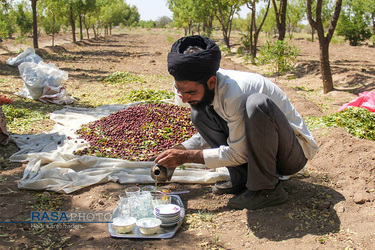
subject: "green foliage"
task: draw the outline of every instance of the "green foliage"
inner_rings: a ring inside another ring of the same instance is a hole
[[[262,27],[262,31],[265,32],[268,37],[269,37],[275,33],[277,29],[276,23],[276,19],[275,12],[273,6],[271,6],[269,11],[268,12],[266,19]],[[260,15],[257,16],[259,17],[263,17],[265,14],[266,8],[262,8],[260,11]],[[257,22],[258,23],[259,23],[258,19]]]
[[[139,20],[138,26],[144,28],[155,28],[156,26],[156,25],[155,21],[149,20],[150,21],[145,21],[141,20],[140,22]]]
[[[0,5],[0,15],[0,37],[3,38],[10,38],[15,31],[15,18],[14,11],[6,4],[2,4],[4,5]]]
[[[247,31],[249,24],[248,25],[249,21],[248,19],[247,21],[247,18],[234,17],[233,20],[232,25],[232,29],[235,30],[241,31],[243,32]],[[248,16],[250,15],[248,14],[247,14]]]
[[[245,53],[245,48],[242,46],[241,46],[237,48],[236,54],[240,55],[244,55],[246,52]]]
[[[206,210],[199,210],[198,213],[199,217],[202,221],[209,222],[213,222],[214,216],[215,215],[211,212]]]
[[[23,36],[32,31],[33,25],[32,13],[30,11],[26,11],[24,10],[24,6],[23,4],[19,4],[18,6],[18,10],[16,13],[16,21],[17,25],[20,29],[21,33],[21,36]]]
[[[250,34],[242,34],[241,40],[241,44],[244,45],[237,48],[236,54],[242,57],[245,62],[251,62],[252,64],[256,64],[256,58],[253,57],[250,51]]]
[[[341,14],[337,28],[338,35],[344,36],[349,42],[351,46],[356,46],[360,45],[360,42],[365,40],[371,37],[371,32],[368,27],[369,26],[368,19],[363,11],[354,7],[354,14],[349,12],[345,14],[345,12]]]
[[[163,90],[156,90],[144,89],[142,90],[133,90],[128,94],[124,95],[123,101],[134,102],[140,101],[157,102],[165,99],[169,99],[174,98],[174,93],[165,91]]]
[[[306,123],[310,129],[314,129],[320,127],[341,127],[354,136],[364,139],[375,141],[375,114],[364,108],[352,107],[345,110],[329,115],[321,117],[310,117],[306,119]]]
[[[64,7],[63,3],[60,1],[40,1],[38,7],[39,7],[38,18],[39,18],[38,25],[44,28],[46,34],[53,36],[59,33],[63,24],[62,19],[62,10]]]
[[[205,35],[209,37],[212,32],[212,22],[215,16],[216,9],[213,5],[218,1],[206,0],[197,1],[195,0],[167,0],[167,4],[169,9],[173,12],[173,25],[176,27],[185,29],[186,34],[192,35],[193,33],[198,32]],[[197,30],[199,26],[199,31]]]
[[[289,38],[291,39],[293,36],[293,32],[295,32],[296,31],[298,27],[298,23],[302,20],[305,13],[306,5],[305,1],[291,0],[289,0],[288,3],[287,19],[286,21],[289,32]]]
[[[30,129],[32,124],[38,121],[49,118],[46,115],[39,111],[26,109],[24,108],[18,108],[13,104],[7,104],[2,106],[7,120],[7,126],[10,131],[14,131],[16,130],[21,131],[28,130]]]
[[[202,32],[202,34],[200,35],[207,37],[211,37],[213,32],[213,28],[211,27],[206,29]]]
[[[161,16],[163,17],[159,17],[156,21],[155,23],[157,28],[163,28],[167,27],[168,24],[172,22],[172,19],[167,16]]]
[[[60,31],[62,24],[61,22],[49,19],[45,19],[43,23],[43,27],[46,33],[46,34],[51,35],[58,34]]]
[[[172,36],[168,35],[167,38],[168,43],[173,44],[175,42],[175,38]]]
[[[375,35],[372,35],[370,39],[370,40],[374,45],[375,43]]]
[[[333,44],[345,44],[345,38],[341,36],[333,36],[330,43]]]
[[[231,53],[231,49],[221,44],[219,44],[220,49],[222,54],[225,55],[230,55]]]
[[[294,65],[298,55],[299,55],[300,50],[293,45],[289,45],[287,41],[283,40],[283,41],[278,40],[276,41],[268,40],[265,45],[261,47],[259,54],[258,60],[260,64],[269,64],[272,73],[281,74],[294,69]]]
[[[101,15],[104,23],[107,24],[111,24],[115,26],[119,25],[121,23],[126,26],[131,27],[135,27],[138,23],[140,18],[140,14],[135,6],[131,6],[122,1],[108,1],[108,3],[104,4],[101,9]]]
[[[143,82],[142,78],[131,74],[128,72],[121,71],[117,71],[109,75],[102,81],[103,83],[114,84],[119,84],[132,83]]]
[[[38,193],[34,196],[35,200],[35,204],[32,206],[39,209],[40,210],[48,211],[52,211],[59,210],[60,208],[64,203],[63,198],[54,196],[47,192],[43,192],[45,193]]]
[[[244,49],[247,49],[245,50],[250,51],[251,44],[251,40],[250,35],[249,33],[244,33],[246,34],[241,34],[241,44],[243,45]]]

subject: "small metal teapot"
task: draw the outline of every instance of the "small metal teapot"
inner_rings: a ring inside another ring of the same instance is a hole
[[[163,166],[156,164],[151,169],[151,177],[155,180],[162,182],[164,182],[168,180],[173,175],[174,169],[172,168],[167,168]]]

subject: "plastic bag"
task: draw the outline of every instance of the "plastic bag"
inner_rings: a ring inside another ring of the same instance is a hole
[[[13,58],[10,58],[6,61],[8,65],[12,66],[17,67],[23,63],[26,62],[32,62],[38,64],[39,62],[43,62],[42,58],[39,55],[35,54],[35,50],[33,48],[29,47],[24,52],[20,53],[17,57]]]
[[[24,81],[24,85],[22,90],[16,93],[18,95],[27,98],[34,99],[38,99],[45,95],[45,92],[53,88],[57,88],[61,86],[62,80],[68,80],[68,73],[57,68],[54,64],[50,63],[47,64],[43,62],[36,63],[30,62],[24,62],[18,67],[22,78]],[[59,89],[58,93],[62,93]],[[67,94],[65,90],[64,94]],[[56,94],[57,92],[53,93]]]
[[[365,108],[372,112],[375,112],[375,91],[371,91],[369,92],[365,91],[365,92],[360,93],[358,98],[355,99],[350,102],[343,105],[343,106],[339,108],[338,112],[346,109],[349,107],[356,107]]]
[[[43,90],[43,95],[38,99],[46,103],[65,104],[70,104],[75,102],[76,100],[72,97],[69,94],[65,87],[61,85],[57,87],[46,85]]]

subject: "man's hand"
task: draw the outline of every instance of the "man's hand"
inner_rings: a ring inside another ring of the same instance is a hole
[[[181,144],[176,144],[178,145],[174,145],[171,149],[178,149],[185,150],[185,147]],[[158,157],[157,156],[154,156],[150,157],[146,160],[151,161],[156,161],[154,160]]]
[[[174,149],[170,149],[163,152],[156,157],[155,162],[156,163],[162,166],[175,168],[185,163],[204,163],[203,155],[203,151],[201,150],[194,150]]]

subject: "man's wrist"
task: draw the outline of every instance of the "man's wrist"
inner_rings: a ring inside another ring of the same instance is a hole
[[[204,164],[203,151],[204,150],[188,150],[187,157],[187,163],[197,163]]]
[[[182,144],[178,144],[176,145],[175,145],[171,148],[173,149],[186,150],[186,149]]]

